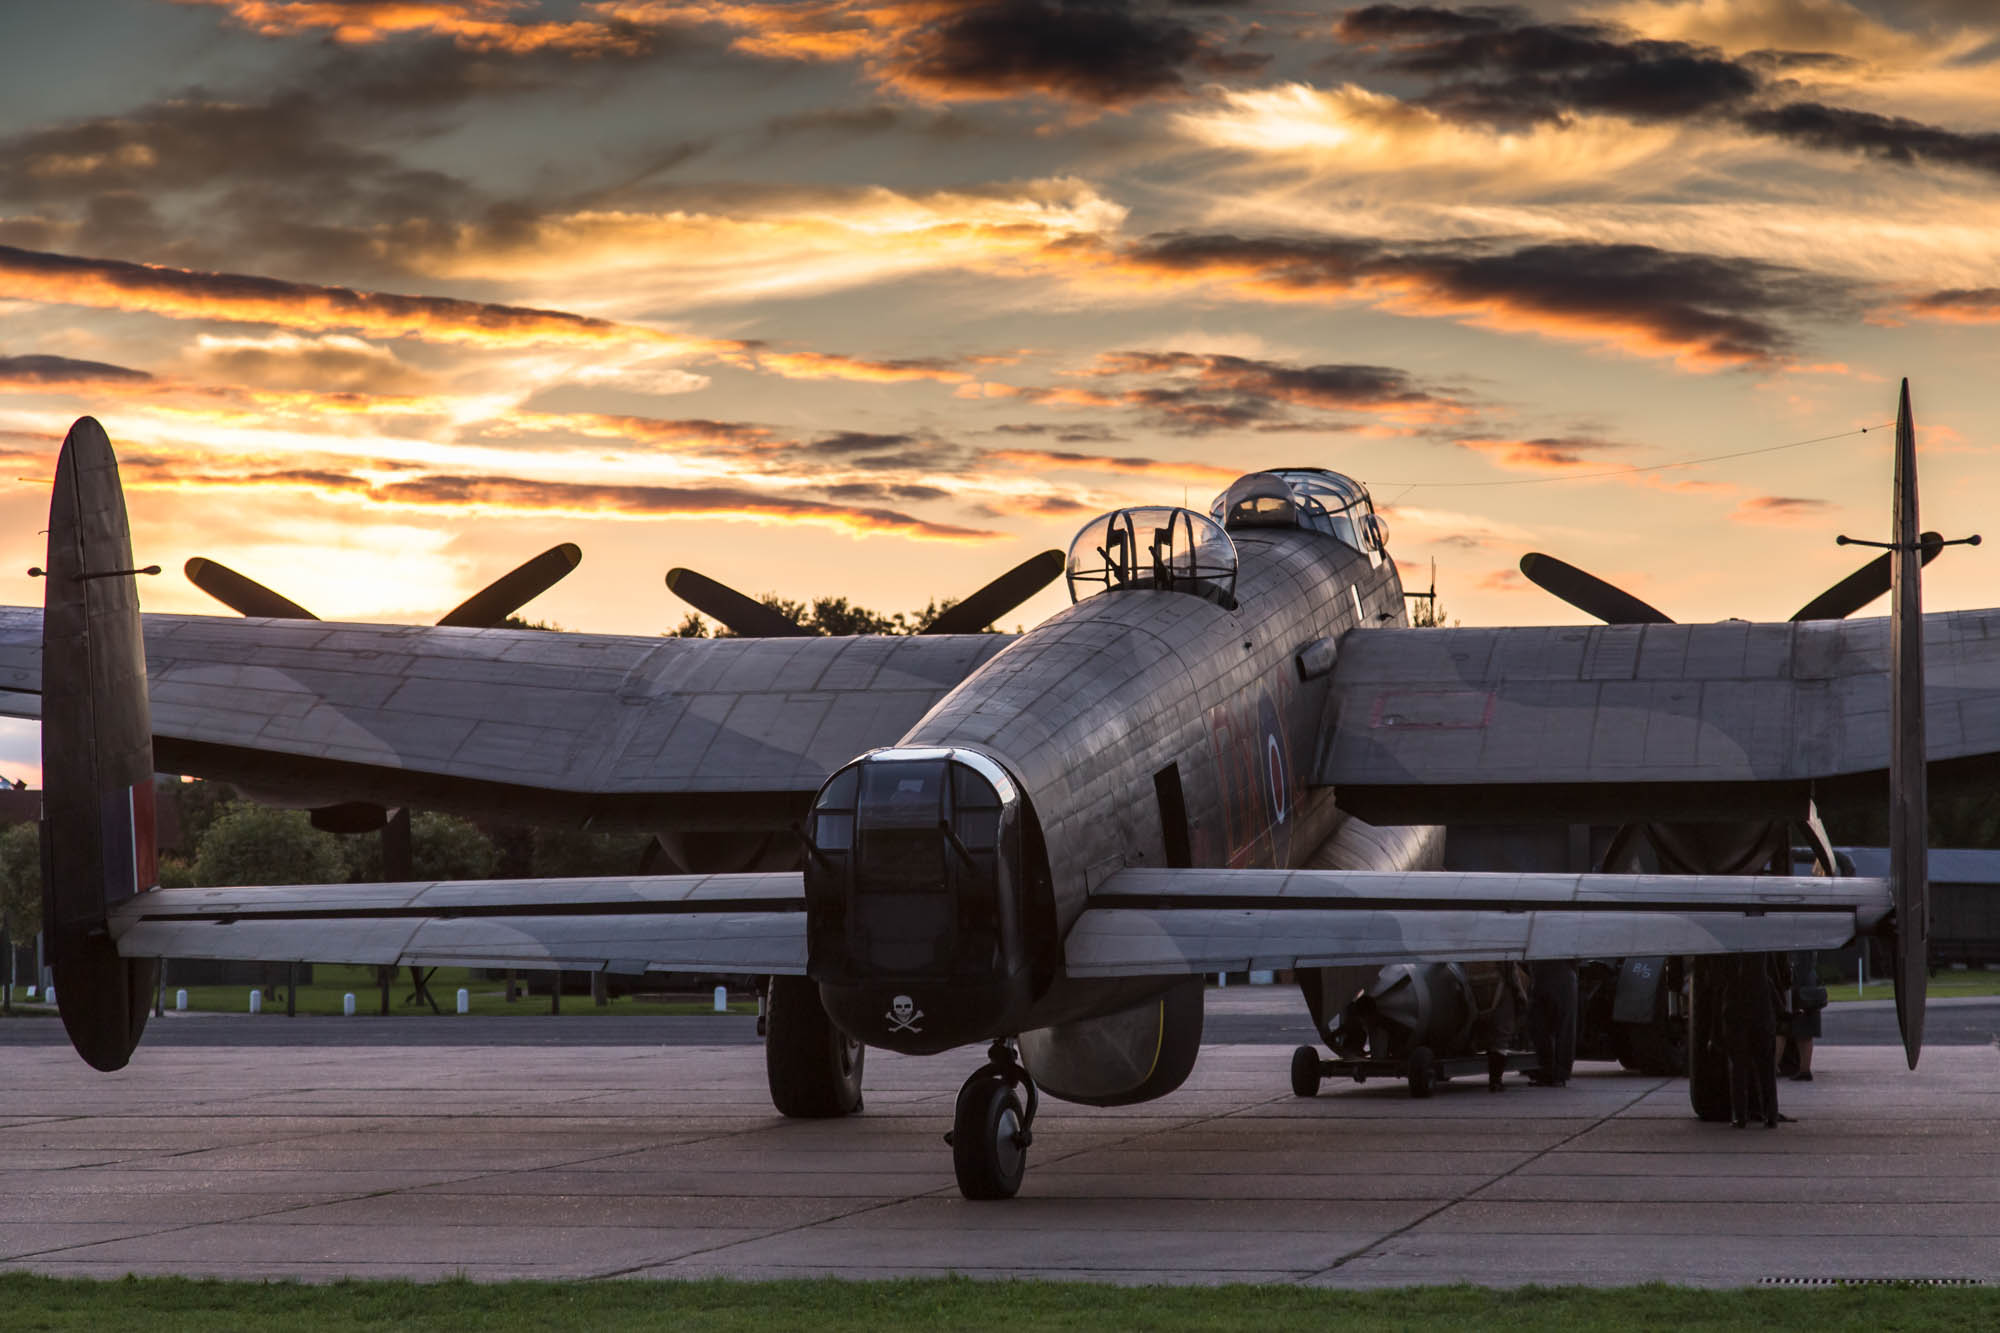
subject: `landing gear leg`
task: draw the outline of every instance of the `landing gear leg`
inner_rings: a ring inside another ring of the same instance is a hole
[[[990,1045],[987,1064],[968,1078],[957,1096],[953,1129],[946,1139],[952,1146],[955,1175],[962,1195],[971,1201],[1012,1198],[1021,1186],[1039,1098],[1034,1083],[1018,1061],[1011,1041],[1001,1039]],[[1025,1093],[1025,1109],[1015,1089]]]
[[[832,1025],[820,1000],[817,983],[804,976],[771,977],[764,1016],[767,1080],[774,1107],[785,1117],[830,1119],[862,1109],[861,1090],[865,1048]]]

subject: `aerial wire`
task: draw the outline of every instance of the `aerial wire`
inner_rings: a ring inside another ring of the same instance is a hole
[[[1765,454],[1864,435],[1871,431],[1888,429],[1893,423],[1879,423],[1871,426],[1775,445],[1669,462],[1588,473],[1567,473],[1537,477],[1455,482],[1383,482],[1376,485],[1403,487],[1396,496],[1383,505],[1389,507],[1411,490],[1418,489],[1508,487],[1603,479],[1629,476]]]

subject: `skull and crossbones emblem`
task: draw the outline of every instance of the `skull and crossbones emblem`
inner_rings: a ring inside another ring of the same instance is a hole
[[[900,1032],[921,1033],[922,1029],[915,1024],[924,1017],[923,1011],[917,1008],[911,996],[897,995],[892,1000],[889,1011],[883,1016],[890,1021],[889,1031],[893,1033]]]

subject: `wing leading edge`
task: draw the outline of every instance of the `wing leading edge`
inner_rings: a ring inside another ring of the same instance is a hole
[[[1887,881],[1855,878],[1159,869],[1127,869],[1096,889],[1065,942],[1066,970],[1077,977],[1122,977],[1429,960],[1490,961],[1667,954],[1706,954],[1842,947],[1890,912]]]
[[[648,971],[804,974],[807,954],[802,876],[780,873],[239,888],[161,889],[135,897],[111,915],[110,928],[120,954],[130,958],[167,957],[429,966],[514,967],[636,973]]]

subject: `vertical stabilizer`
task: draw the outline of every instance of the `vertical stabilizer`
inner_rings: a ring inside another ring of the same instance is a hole
[[[1903,380],[1896,429],[1891,555],[1891,733],[1889,779],[1890,811],[1890,882],[1896,910],[1895,977],[1898,1021],[1909,1067],[1916,1068],[1922,1044],[1928,976],[1927,768],[1925,751],[1923,637],[1920,543],[1914,434],[1908,382]]]
[[[124,1067],[138,1042],[150,1008],[158,964],[121,959],[107,930],[108,912],[120,902],[157,885],[152,748],[143,641],[127,519],[115,458],[100,423],[86,416],[74,423],[59,453],[49,519],[42,678],[44,920],[61,1016],[72,1043],[88,1063],[104,1071]]]

